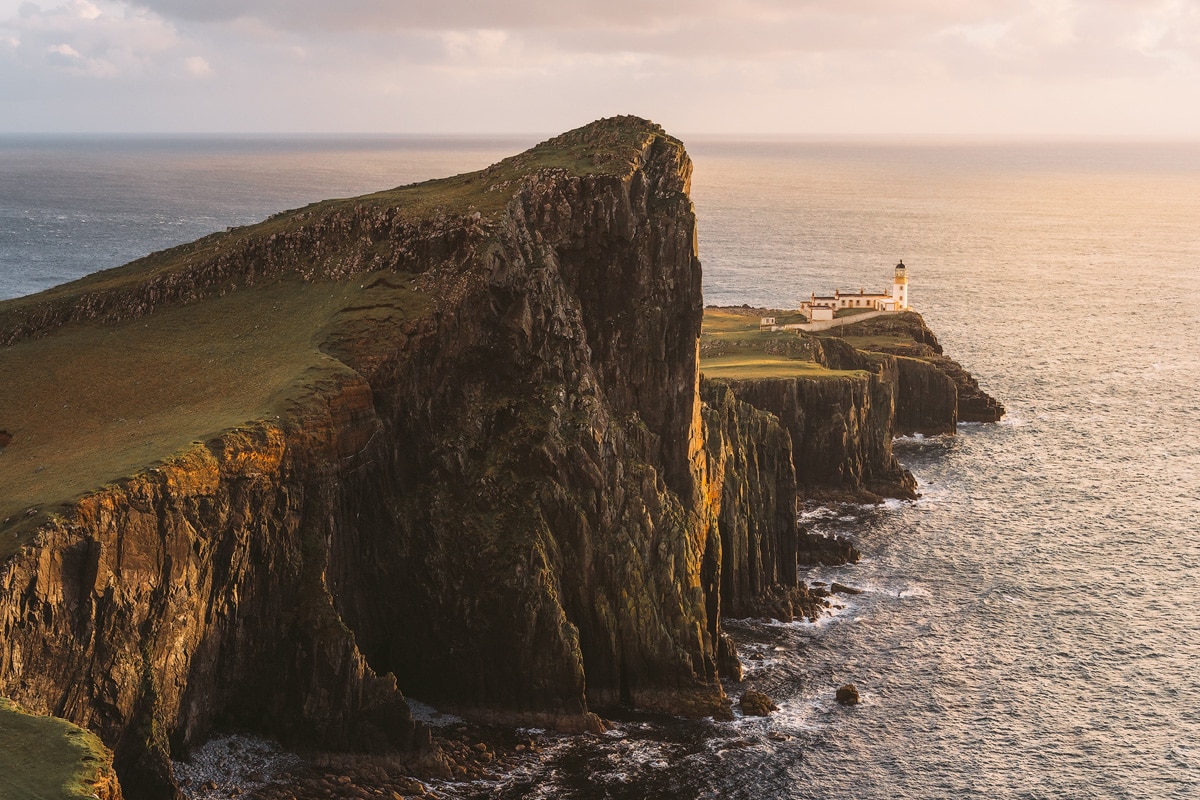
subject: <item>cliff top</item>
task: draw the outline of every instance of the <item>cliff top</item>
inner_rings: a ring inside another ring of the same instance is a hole
[[[709,379],[748,379],[790,377],[831,378],[863,375],[861,370],[830,369],[822,347],[812,339],[792,331],[765,331],[759,329],[760,317],[773,316],[785,323],[791,321],[790,315],[801,316],[784,310],[707,307],[704,312],[700,349],[700,372]]]
[[[47,800],[67,800],[95,797],[100,789],[116,784],[110,765],[111,757],[95,735],[61,719],[27,714],[8,699],[0,698],[0,797],[43,798]]]
[[[331,236],[345,233],[346,225],[362,226],[362,220],[385,217],[388,225],[422,226],[427,234],[448,226],[461,228],[478,213],[481,224],[500,215],[526,179],[547,171],[562,171],[572,175],[627,175],[636,169],[649,142],[658,137],[683,147],[654,123],[631,115],[602,119],[547,140],[526,151],[475,172],[403,186],[353,198],[331,199],[276,214],[260,223],[229,229],[29,296],[0,302],[0,344],[43,333],[57,321],[81,318],[65,311],[91,295],[127,292],[147,284],[194,283],[203,267],[264,242],[276,242],[303,229],[320,229]],[[296,253],[285,270],[310,277],[331,272],[328,253]],[[245,275],[230,275],[236,282],[245,283]],[[48,306],[56,306],[55,313],[46,313]],[[381,242],[363,243],[378,248]]]
[[[942,348],[917,312],[901,312],[854,323],[845,327],[817,333],[759,330],[760,319],[765,316],[774,317],[778,325],[801,321],[804,317],[797,312],[774,309],[742,307],[709,307],[705,309],[700,349],[701,355],[700,370],[706,377],[716,379],[750,379],[788,377],[828,378],[861,375],[870,362],[861,358],[862,354],[877,353],[923,359],[941,356]],[[837,339],[842,345],[836,351],[820,343]],[[846,357],[846,352],[860,351],[860,357]]]
[[[480,171],[347,199],[331,200],[275,215],[261,223],[223,232],[33,295],[0,303],[0,371],[5,383],[0,412],[0,559],[14,552],[44,513],[242,424],[281,416],[323,380],[352,374],[361,362],[402,349],[404,330],[429,313],[448,291],[455,266],[468,263],[489,235],[489,224],[524,186],[550,171],[578,176],[631,174],[654,138],[670,139],[657,125],[633,116],[601,120],[551,139]],[[374,351],[347,354],[345,348]]]

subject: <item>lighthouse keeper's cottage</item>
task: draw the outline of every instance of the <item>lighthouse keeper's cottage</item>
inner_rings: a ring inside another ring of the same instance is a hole
[[[855,293],[846,293],[836,290],[832,296],[819,296],[812,294],[809,300],[801,302],[800,311],[806,315],[810,322],[832,320],[837,311],[845,309],[861,309],[865,311],[909,311],[907,274],[905,266],[902,261],[896,265],[891,293],[867,293],[864,288]]]

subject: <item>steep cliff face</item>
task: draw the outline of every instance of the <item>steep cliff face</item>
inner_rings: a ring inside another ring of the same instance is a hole
[[[950,380],[955,392],[956,420],[966,422],[997,422],[1005,413],[1003,405],[980,388],[976,379],[956,361],[945,355],[941,344],[918,313],[908,312],[875,318],[854,325],[849,340],[856,347],[875,352],[900,356],[918,361],[934,368]],[[900,433],[940,433],[954,431],[953,422],[946,428],[950,402],[945,396],[945,383],[919,364],[901,363],[901,388],[898,397],[898,413],[897,428]]]
[[[168,758],[204,737],[213,723],[244,724],[316,747],[414,750],[426,736],[412,721],[392,679],[377,677],[357,651],[352,633],[341,624],[321,575],[329,539],[334,536],[332,487],[347,467],[344,444],[354,428],[340,419],[363,393],[339,386],[314,401],[313,411],[285,428],[263,424],[236,431],[81,500],[69,515],[54,517],[38,531],[37,541],[7,562],[0,580],[0,609],[4,634],[0,673],[4,693],[36,711],[61,716],[97,732],[116,752],[116,766],[128,797],[161,797],[173,794]]]
[[[128,797],[169,796],[169,762],[217,726],[244,726],[317,747],[419,752],[428,735],[412,722],[398,688],[481,717],[582,729],[598,725],[589,709],[618,702],[679,713],[727,714],[716,662],[730,659],[703,585],[704,556],[714,530],[696,370],[701,301],[687,158],[680,144],[646,122],[623,118],[593,125],[472,176],[303,210],[0,307],[0,330],[16,355],[24,342],[144,316],[152,326],[162,310],[186,303],[221,313],[223,298],[294,275],[313,282],[362,280],[363,301],[348,300],[311,324],[322,350],[267,420],[243,425],[50,512],[37,508],[4,521],[5,532],[23,543],[0,572],[0,693],[88,726],[113,747]],[[427,301],[399,313],[392,277],[413,272]],[[32,438],[5,422],[18,453]]]
[[[808,500],[835,499],[874,501],[882,497],[912,498],[917,485],[892,456],[892,437],[915,433],[930,435],[955,433],[960,392],[943,361],[936,339],[916,313],[884,317],[875,329],[852,323],[834,334],[816,336],[792,331],[760,331],[759,316],[781,316],[786,312],[737,308],[707,308],[701,347],[701,369],[709,378],[727,383],[740,399],[776,415],[790,435],[799,491]]]
[[[333,568],[345,616],[374,665],[393,672],[409,691],[477,716],[574,728],[589,727],[588,708],[621,702],[673,711],[720,714],[725,702],[715,674],[715,642],[706,620],[700,573],[706,530],[699,499],[701,433],[696,366],[700,310],[699,264],[694,251],[694,220],[686,193],[690,165],[677,141],[650,134],[627,174],[582,177],[543,171],[515,196],[456,307],[445,309],[378,396],[391,451],[348,488],[358,518],[348,528],[354,540]],[[369,502],[378,486],[390,486],[388,503]]]
[[[959,393],[954,381],[941,369],[927,361],[895,355],[892,359],[897,377],[895,399],[895,435],[923,434],[928,435],[954,434],[956,430],[959,410]]]
[[[707,381],[702,385],[705,410],[707,457],[710,473],[709,485],[721,493],[710,505],[716,510],[718,538],[707,550],[706,584],[719,584],[719,591],[708,589],[709,602],[720,607],[710,607],[710,616],[727,615],[741,618],[752,614],[759,599],[773,590],[798,587],[797,550],[799,536],[796,479],[790,438],[777,417],[738,399],[726,383]]]
[[[802,495],[811,498],[836,498],[872,500],[882,497],[914,498],[916,485],[911,475],[898,464],[891,451],[895,430],[895,394],[898,378],[894,361],[888,360],[875,371],[847,377],[808,377],[749,379],[731,382],[735,394],[745,402],[776,415],[791,437],[797,484]]]

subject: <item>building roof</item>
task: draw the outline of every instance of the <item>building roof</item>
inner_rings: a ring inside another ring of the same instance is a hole
[[[877,298],[890,298],[892,293],[858,293],[856,292],[842,293],[838,289],[838,297]]]

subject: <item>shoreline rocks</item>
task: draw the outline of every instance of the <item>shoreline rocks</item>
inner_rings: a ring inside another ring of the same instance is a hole
[[[777,710],[778,706],[765,693],[754,690],[749,690],[743,693],[739,702],[739,707],[744,715],[764,717]]]
[[[843,705],[857,705],[860,701],[860,695],[859,691],[855,685],[848,683],[838,688],[835,693],[835,698],[837,702]]]

